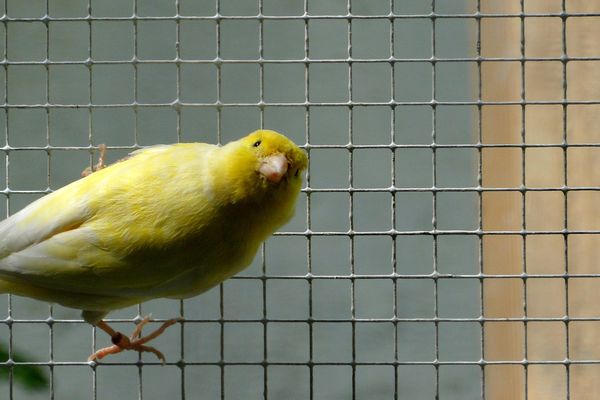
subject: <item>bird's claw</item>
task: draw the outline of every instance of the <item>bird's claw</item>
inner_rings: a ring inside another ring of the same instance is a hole
[[[88,362],[93,361],[97,361],[111,354],[116,354],[126,350],[132,350],[140,352],[149,352],[155,354],[163,365],[166,361],[164,356],[160,351],[153,347],[144,344],[154,339],[164,332],[168,327],[183,320],[182,318],[174,318],[166,321],[158,328],[146,336],[141,336],[143,327],[150,321],[150,317],[146,316],[136,326],[130,337],[128,337],[118,332],[112,334],[111,338],[113,345],[98,350],[88,358]]]
[[[98,361],[108,355],[112,354],[116,354],[121,352],[125,350],[134,350],[140,352],[150,352],[156,355],[163,365],[167,362],[164,356],[160,351],[155,348],[150,346],[146,346],[132,341],[129,345],[125,346],[121,344],[109,346],[104,348],[100,349],[88,357],[88,362],[94,361]]]
[[[97,171],[106,167],[104,163],[105,158],[106,154],[106,146],[105,144],[101,144],[97,147],[100,153],[98,161],[98,163],[93,166],[89,167],[89,166],[82,171],[81,176],[84,177],[88,176]]]

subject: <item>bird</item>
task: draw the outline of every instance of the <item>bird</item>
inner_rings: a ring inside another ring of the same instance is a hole
[[[134,151],[129,156],[110,165],[104,165],[104,147],[98,165],[84,172],[83,177],[35,201],[0,223],[0,292],[28,297],[81,310],[83,320],[104,331],[110,336],[113,345],[97,350],[88,358],[88,362],[96,362],[106,356],[128,350],[154,353],[164,365],[165,357],[159,350],[146,344],[181,319],[171,318],[147,336],[141,336],[142,327],[151,319],[144,317],[129,337],[115,330],[103,320],[109,312],[156,298],[184,299],[201,294],[242,270],[250,264],[261,244],[273,233],[293,217],[308,162],[307,153],[281,133],[271,130],[261,129],[221,146],[203,143],[181,143],[151,146]]]

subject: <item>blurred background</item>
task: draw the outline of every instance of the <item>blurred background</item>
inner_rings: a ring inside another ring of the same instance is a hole
[[[202,296],[184,301],[158,300],[109,314],[116,328],[130,333],[135,318],[149,314],[159,320],[181,315],[187,320],[152,342],[166,354],[167,366],[160,366],[151,355],[119,354],[92,368],[85,361],[92,350],[109,344],[109,338],[82,321],[78,311],[14,296],[0,295],[0,399],[152,399],[175,398],[230,399],[586,399],[598,392],[600,314],[594,307],[598,294],[596,197],[598,192],[598,34],[600,2],[547,0],[406,0],[4,0],[0,25],[0,178],[5,181],[3,217],[19,210],[33,200],[76,179],[97,157],[97,145],[107,144],[109,164],[141,146],[182,141],[226,143],[261,127],[281,131],[309,152],[310,169],[295,218],[267,242],[249,269]]]

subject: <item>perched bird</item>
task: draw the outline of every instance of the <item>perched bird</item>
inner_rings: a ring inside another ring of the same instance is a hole
[[[149,319],[144,319],[129,337],[115,331],[102,320],[108,312],[155,298],[188,298],[208,290],[249,265],[262,242],[292,217],[307,163],[306,153],[284,136],[274,131],[259,130],[221,147],[200,142],[153,146],[133,152],[128,158],[103,168],[102,158],[96,171],[36,201],[0,223],[0,291],[56,303],[82,310],[83,319],[108,333],[114,345],[97,351],[88,360],[95,360],[123,350],[149,351],[165,362],[161,352],[145,344],[178,320],[169,320],[151,334],[141,337],[141,328]]]

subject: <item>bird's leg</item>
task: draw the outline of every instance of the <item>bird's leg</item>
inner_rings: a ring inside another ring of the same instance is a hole
[[[111,336],[112,346],[106,347],[98,350],[89,357],[87,361],[96,361],[110,354],[115,354],[125,350],[134,350],[140,352],[150,352],[156,355],[163,364],[165,363],[164,355],[158,350],[153,347],[144,345],[149,341],[154,339],[160,335],[170,326],[183,319],[177,318],[171,319],[165,322],[157,329],[145,336],[141,336],[142,327],[150,321],[150,317],[146,316],[136,327],[130,337],[128,337],[112,329],[105,321],[101,321],[95,325]]]
[[[98,163],[91,167],[88,167],[82,171],[81,176],[85,177],[89,175],[98,170],[105,168],[107,166],[104,164],[106,153],[106,146],[105,144],[101,144],[97,147],[100,153]]]

